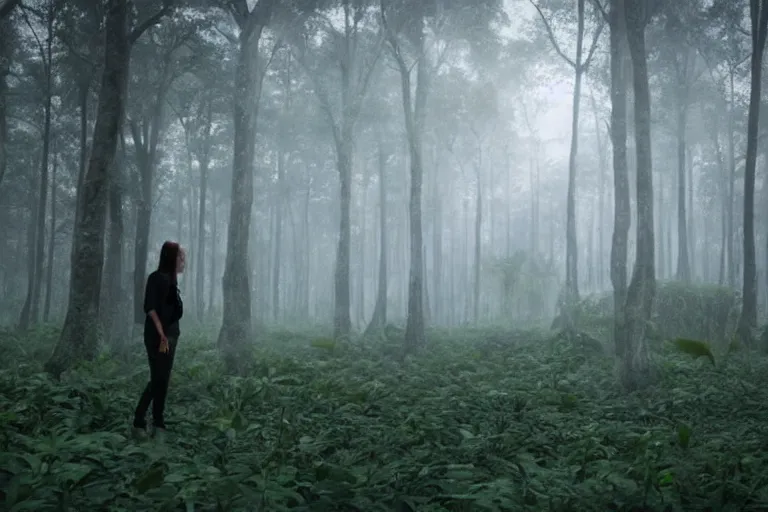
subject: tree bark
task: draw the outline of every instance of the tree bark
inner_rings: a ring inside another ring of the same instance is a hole
[[[766,30],[768,23],[768,7],[763,0],[750,0],[750,11],[752,30],[751,85],[747,132],[747,143],[744,182],[743,237],[743,272],[742,309],[737,328],[739,337],[743,344],[752,344],[752,331],[757,325],[757,281],[754,220],[754,199],[755,177],[758,143],[759,117],[761,98],[761,83],[763,56],[766,42]]]
[[[97,355],[99,342],[98,324],[99,314],[99,300],[104,252],[104,237],[110,166],[115,154],[119,127],[123,114],[124,90],[130,62],[130,46],[126,29],[128,10],[128,0],[109,0],[107,5],[105,58],[92,151],[82,189],[77,193],[82,195],[82,214],[76,223],[73,239],[70,282],[69,302],[64,324],[59,340],[50,358],[45,365],[45,370],[57,377],[79,360],[91,360]]]
[[[363,335],[368,336],[378,332],[382,332],[386,325],[387,317],[387,235],[386,230],[387,218],[386,195],[386,166],[387,158],[380,144],[378,155],[379,207],[380,205],[379,232],[379,261],[377,298],[372,317]]]
[[[416,81],[415,92],[412,96],[410,70],[407,66],[399,50],[395,35],[390,33],[390,43],[397,61],[401,79],[402,99],[410,159],[410,187],[409,210],[410,244],[410,262],[407,315],[405,334],[405,351],[412,351],[423,346],[425,342],[425,328],[423,286],[423,242],[421,201],[423,180],[422,139],[425,120],[428,80],[426,55],[424,50],[424,18],[420,17],[414,38],[416,45]]]
[[[611,138],[613,149],[614,195],[614,224],[610,260],[610,277],[613,288],[614,308],[614,338],[616,355],[622,357],[624,350],[624,311],[627,289],[627,274],[628,240],[631,219],[627,154],[627,103],[626,80],[624,73],[626,34],[625,7],[624,0],[612,0],[609,16],[610,36],[610,65],[611,87]]]
[[[218,344],[228,371],[232,373],[240,373],[243,347],[250,341],[252,333],[252,322],[249,254],[250,224],[253,200],[254,172],[253,165],[255,149],[256,122],[263,77],[259,52],[259,44],[263,30],[271,11],[272,3],[260,0],[254,10],[249,13],[246,1],[238,2],[245,11],[238,21],[241,29],[235,75],[233,168],[229,222],[227,230],[227,249],[222,280],[223,306],[222,326],[219,333]]]
[[[650,318],[656,288],[655,265],[652,158],[651,145],[651,109],[645,41],[645,28],[649,19],[648,6],[641,0],[629,0],[626,5],[627,38],[632,63],[635,104],[635,131],[637,162],[636,181],[637,208],[636,255],[632,277],[627,293],[625,316],[625,344],[620,375],[625,388],[631,390],[645,387],[651,381],[650,355],[646,337],[647,324]]]
[[[7,142],[8,138],[7,109],[7,95],[8,91],[7,80],[8,73],[10,72],[10,54],[11,46],[10,35],[12,32],[9,20],[0,19],[0,185],[1,187],[7,168]]]
[[[686,52],[681,66],[675,59],[677,86],[677,155],[677,166],[678,176],[677,188],[678,210],[678,256],[676,278],[684,282],[691,282],[691,267],[689,259],[688,232],[686,201],[686,137],[688,106],[688,92],[689,58],[686,47]]]
[[[53,163],[51,175],[51,212],[49,228],[49,236],[47,261],[46,270],[46,292],[44,301],[43,316],[43,322],[48,324],[50,317],[53,283],[53,271],[55,248],[57,213],[56,203],[57,199],[56,188],[57,190],[57,183],[56,179],[58,159],[54,149]]]
[[[204,287],[206,238],[205,234],[206,214],[206,201],[208,193],[208,177],[210,162],[212,115],[212,98],[208,96],[205,106],[205,122],[203,132],[203,149],[198,156],[200,173],[199,186],[198,231],[197,260],[196,269],[196,314],[198,321],[202,322],[205,315]]]

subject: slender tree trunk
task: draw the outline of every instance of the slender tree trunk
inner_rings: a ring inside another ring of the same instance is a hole
[[[214,307],[216,287],[216,258],[218,242],[218,219],[217,217],[218,207],[215,190],[211,190],[211,235],[210,254],[209,277],[209,288],[208,315],[212,316],[214,312]]]
[[[432,251],[433,265],[433,300],[434,322],[439,323],[444,322],[443,299],[443,288],[442,284],[443,276],[443,244],[442,240],[443,234],[443,204],[439,174],[440,169],[439,162],[439,153],[437,147],[433,151],[434,178],[432,182],[433,198],[434,207],[433,214],[433,247]]]
[[[209,98],[206,107],[206,118],[204,130],[204,148],[201,155],[199,155],[199,167],[200,171],[199,186],[198,231],[197,259],[196,270],[196,296],[197,300],[196,307],[196,315],[199,322],[203,321],[205,314],[204,285],[205,267],[206,232],[205,230],[206,218],[206,203],[208,188],[208,176],[210,161],[210,143],[212,119],[212,99]]]
[[[606,169],[605,152],[599,119],[599,115],[595,98],[592,92],[590,98],[594,115],[596,139],[599,161],[598,170],[599,174],[597,220],[596,219],[597,239],[597,263],[596,267],[597,277],[596,284],[600,292],[603,292],[604,280],[604,248],[605,248],[603,235],[605,192],[605,179]]]
[[[686,203],[686,138],[687,116],[687,93],[681,93],[678,98],[679,102],[677,116],[677,166],[678,176],[677,186],[678,212],[678,256],[676,278],[684,282],[691,282],[691,268],[689,259],[688,234]],[[682,72],[686,77],[677,80],[687,80],[687,70]]]
[[[277,164],[277,179],[274,207],[275,212],[274,229],[274,252],[272,282],[272,318],[275,323],[279,322],[281,310],[280,305],[281,272],[282,248],[283,204],[285,199],[283,194],[284,190],[285,156],[283,149],[279,149]]]
[[[578,16],[578,25],[576,46],[575,74],[572,113],[571,139],[569,156],[568,183],[566,207],[566,266],[565,303],[566,311],[573,307],[579,299],[577,227],[575,203],[577,162],[578,154],[578,140],[579,118],[582,79],[584,70],[583,63],[583,41],[585,18],[585,0],[578,0],[577,4]],[[570,313],[566,312],[569,327],[571,324]]]
[[[365,336],[380,332],[385,328],[387,319],[387,243],[386,222],[387,218],[386,197],[386,167],[387,157],[380,145],[378,153],[379,204],[380,208],[379,229],[379,261],[377,298],[373,314],[368,326],[365,331]]]
[[[768,6],[761,0],[750,0],[752,28],[751,87],[748,117],[746,158],[744,181],[743,233],[743,272],[742,309],[738,324],[738,336],[744,344],[752,344],[752,331],[757,325],[757,280],[754,219],[754,196],[761,97],[761,81],[763,57],[766,40],[766,30],[768,23]]]
[[[729,88],[730,94],[730,99],[728,113],[728,138],[729,156],[728,198],[727,221],[727,255],[728,285],[732,288],[736,288],[736,264],[734,246],[734,212],[736,169],[735,138],[735,122],[734,118],[735,102],[734,69],[732,66],[729,74],[730,84]]]
[[[646,337],[646,328],[651,314],[656,287],[655,266],[652,157],[651,146],[651,109],[645,41],[645,27],[649,18],[648,7],[642,0],[628,0],[626,12],[628,45],[632,61],[633,83],[635,102],[635,131],[637,162],[636,179],[637,209],[637,241],[635,262],[631,281],[627,291],[625,318],[625,344],[621,370],[621,381],[629,390],[646,387],[651,381],[650,355]]]
[[[55,248],[57,213],[56,203],[57,199],[56,189],[57,187],[57,167],[58,161],[57,154],[54,149],[52,172],[51,173],[51,211],[49,229],[48,258],[47,259],[46,292],[44,301],[43,318],[43,323],[48,323],[50,318],[53,282],[53,271]]]
[[[482,251],[481,245],[482,235],[482,211],[483,209],[481,172],[482,166],[482,150],[480,147],[478,157],[479,161],[476,167],[476,204],[474,234],[475,235],[474,246],[474,275],[473,284],[474,288],[473,307],[473,323],[478,324],[480,320],[481,261]]]
[[[614,336],[616,355],[620,357],[624,354],[624,317],[627,288],[627,274],[628,240],[631,219],[627,154],[627,103],[626,80],[624,73],[624,65],[626,41],[625,6],[624,0],[614,0],[609,15],[610,37],[610,64],[611,86],[611,138],[613,149],[614,193],[614,229],[612,237],[610,275],[614,293]]]
[[[105,32],[110,35],[106,39],[105,58],[92,151],[87,171],[78,195],[82,195],[82,213],[75,226],[73,240],[68,309],[60,338],[50,358],[45,365],[45,370],[57,377],[79,360],[89,360],[94,358],[98,351],[99,338],[98,327],[101,278],[104,259],[104,237],[110,166],[115,154],[119,127],[122,120],[124,94],[130,59],[130,46],[126,29],[128,10],[128,0],[108,0]]]
[[[404,79],[410,77],[401,68],[401,74],[404,103],[408,110],[406,116],[412,118],[406,124],[409,134],[409,142],[411,173],[409,208],[410,245],[410,267],[409,278],[408,311],[406,322],[405,343],[406,351],[425,345],[425,325],[423,292],[424,284],[423,267],[424,269],[423,254],[422,210],[421,206],[423,178],[422,141],[427,94],[427,64],[424,50],[423,19],[421,17],[421,26],[418,38],[419,41],[415,97],[413,102],[410,101],[410,95],[406,95],[406,85],[410,93],[410,81]]]

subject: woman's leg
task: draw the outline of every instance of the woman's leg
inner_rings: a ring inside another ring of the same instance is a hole
[[[153,381],[157,380],[158,376],[158,350],[154,347],[155,343],[150,340],[145,340],[145,346],[147,353],[150,371],[150,379],[143,391],[135,410],[134,419],[134,427],[139,428],[146,428],[146,415],[151,402],[153,401],[154,391]]]
[[[171,337],[169,340],[169,350],[167,354],[158,353],[155,375],[153,375],[152,388],[153,424],[156,428],[165,429],[164,416],[165,405],[171,372],[173,365],[177,341],[177,338]]]

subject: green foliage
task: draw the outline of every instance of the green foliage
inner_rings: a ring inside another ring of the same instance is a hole
[[[708,340],[715,346],[730,342],[738,317],[740,302],[739,294],[729,288],[709,285],[693,285],[677,282],[659,282],[657,288],[652,318],[648,326],[648,336],[650,340],[699,339]],[[576,305],[573,312],[576,327],[600,338],[612,338],[613,315],[613,300],[610,294],[597,297],[587,297]],[[560,328],[560,319],[556,318],[552,328]]]
[[[739,295],[729,288],[710,285],[702,285],[694,286],[677,282],[666,282],[658,284],[654,307],[653,321],[659,328],[659,334],[665,339],[672,339],[680,337],[695,339],[706,339],[718,344],[726,342],[735,328],[740,305]]]
[[[587,353],[568,340],[547,341],[545,331],[445,330],[429,332],[430,343],[424,354],[395,361],[382,346],[355,342],[339,343],[332,352],[316,347],[325,334],[274,332],[255,343],[248,358],[249,377],[225,378],[212,342],[193,332],[181,338],[168,406],[169,435],[163,440],[133,441],[128,435],[131,411],[147,375],[145,357],[138,345],[127,366],[106,356],[54,381],[37,371],[39,361],[3,357],[0,373],[0,489],[5,497],[3,510],[303,510],[322,511],[385,510],[418,511],[607,510],[760,510],[768,508],[768,467],[763,430],[768,389],[758,384],[768,379],[768,360],[753,354],[733,354],[728,372],[698,363],[672,349],[665,355],[658,386],[629,396],[618,390],[611,357]],[[45,354],[51,340],[5,335],[0,338],[0,350],[21,344],[27,354]]]
[[[680,352],[693,356],[695,358],[702,357],[706,357],[709,359],[713,366],[715,366],[715,359],[708,343],[701,341],[682,338],[677,338],[671,342]]]

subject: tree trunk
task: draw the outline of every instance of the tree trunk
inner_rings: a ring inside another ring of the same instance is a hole
[[[583,40],[585,20],[585,0],[578,0],[577,6],[578,14],[578,23],[576,47],[575,73],[572,112],[572,128],[569,157],[568,182],[566,208],[566,255],[565,312],[568,319],[568,325],[571,326],[570,310],[579,299],[577,224],[576,219],[575,198],[578,146],[578,130],[582,80],[584,69],[582,62],[583,58]]]
[[[734,245],[734,212],[736,169],[735,138],[735,123],[734,116],[735,104],[734,67],[731,67],[729,73],[730,87],[729,85],[730,99],[728,113],[728,136],[729,156],[728,197],[727,220],[727,261],[728,283],[729,287],[736,288],[736,267]]]
[[[105,32],[111,35],[106,39],[105,58],[92,151],[82,189],[77,192],[82,196],[82,213],[75,226],[73,239],[68,310],[60,338],[50,358],[45,365],[45,370],[57,377],[79,360],[91,360],[97,355],[99,342],[98,324],[99,314],[99,298],[104,257],[104,236],[110,165],[114,158],[118,135],[118,129],[122,119],[124,92],[130,61],[130,47],[126,31],[128,0],[108,0]]]
[[[281,313],[280,302],[281,274],[282,246],[283,208],[284,200],[283,193],[285,185],[284,183],[285,165],[285,153],[282,148],[279,148],[277,162],[277,177],[276,190],[274,196],[275,221],[274,230],[274,249],[272,289],[272,318],[275,323],[279,322]]]
[[[50,318],[50,313],[52,296],[54,255],[56,233],[57,211],[56,204],[57,196],[56,192],[57,184],[56,178],[58,161],[56,152],[54,151],[52,172],[51,175],[51,212],[49,228],[49,234],[48,253],[46,274],[46,292],[44,301],[43,318],[43,323],[48,323]]]
[[[340,182],[340,219],[334,282],[335,299],[334,304],[334,338],[339,338],[348,336],[351,330],[350,298],[351,220],[351,210],[352,142],[352,131],[346,120],[341,120],[344,125],[341,134],[336,142],[337,156],[337,165]]]
[[[102,302],[107,309],[102,313],[104,332],[111,346],[119,352],[124,349],[128,340],[121,334],[123,325],[118,324],[129,302],[125,297],[125,290],[123,286],[123,249],[125,241],[125,227],[123,213],[123,167],[126,161],[125,154],[125,141],[121,130],[120,134],[121,152],[116,156],[112,169],[112,174],[109,185],[108,209],[109,213],[109,233],[107,243],[107,251],[105,269],[108,279],[105,287],[106,295],[106,300]]]
[[[77,190],[82,190],[83,185],[87,168],[88,150],[87,132],[88,130],[88,97],[90,89],[90,85],[86,80],[82,80],[78,85],[79,121],[79,156]],[[77,224],[82,208],[82,197],[79,193],[76,201],[75,224]]]
[[[439,178],[439,152],[435,147],[433,163],[434,167],[433,177],[433,201],[434,205],[433,216],[433,247],[432,251],[433,265],[433,301],[434,321],[439,323],[444,321],[444,301],[442,281],[443,281],[443,244],[442,240],[443,234],[443,205],[441,181]]]
[[[253,166],[255,147],[256,121],[263,77],[260,67],[259,44],[264,25],[258,23],[241,32],[235,75],[233,169],[229,220],[227,231],[227,248],[224,272],[222,279],[223,305],[222,324],[218,339],[218,344],[224,358],[225,365],[230,372],[239,373],[241,369],[242,351],[251,338],[252,328],[251,295],[249,269],[249,245],[254,186]],[[247,16],[256,16],[255,11]]]
[[[636,178],[637,209],[636,256],[632,277],[627,293],[625,316],[624,350],[621,371],[621,381],[628,390],[642,388],[649,384],[651,379],[650,356],[646,336],[647,324],[650,318],[656,288],[655,265],[652,158],[651,147],[651,110],[645,42],[645,29],[649,15],[646,11],[647,7],[642,0],[629,0],[626,11],[627,36],[632,63],[635,104],[635,132],[637,163]]]
[[[627,154],[627,103],[626,80],[624,74],[624,68],[626,33],[624,0],[614,0],[609,15],[610,37],[610,64],[611,86],[611,138],[613,149],[614,193],[614,229],[612,237],[610,271],[611,282],[613,287],[614,317],[614,338],[616,355],[622,357],[624,350],[624,312],[627,290],[627,273],[628,239],[631,219]]]
[[[677,162],[678,180],[677,184],[678,214],[678,256],[676,278],[684,282],[691,282],[691,268],[689,258],[688,233],[686,203],[686,138],[688,99],[687,89],[688,61],[686,56],[682,70],[678,70],[677,77],[679,90],[678,95],[677,127]]]
[[[170,71],[170,54],[167,54],[163,66],[163,74],[157,94],[151,118],[145,121],[141,129],[134,119],[129,124],[136,151],[140,180],[140,197],[135,229],[134,264],[134,322],[142,325],[146,316],[143,309],[144,291],[146,277],[153,204],[154,178],[156,164],[157,148],[164,121],[164,109]]]
[[[204,286],[205,266],[205,258],[206,238],[205,234],[206,212],[206,204],[208,184],[208,176],[210,161],[210,157],[212,117],[212,99],[208,98],[206,105],[206,114],[204,129],[203,151],[198,156],[200,172],[199,189],[198,228],[197,262],[196,267],[196,315],[199,322],[202,322],[205,314]]]
[[[215,284],[217,280],[216,277],[216,252],[218,245],[218,207],[215,190],[211,190],[211,244],[209,272],[209,288],[208,315],[212,316],[214,312],[214,303],[216,296],[216,288]]]
[[[9,20],[0,20],[0,185],[1,187],[7,168],[7,142],[8,138],[7,109],[7,96],[8,92],[7,77],[10,70],[10,58],[8,54],[11,49],[10,38],[9,36],[12,32]]]
[[[424,21],[421,17],[418,38],[415,100],[411,101],[410,86],[410,70],[400,68],[402,89],[410,156],[411,175],[409,209],[410,245],[410,261],[408,307],[405,335],[405,345],[406,351],[415,349],[425,344],[425,328],[423,290],[424,276],[422,218],[422,211],[421,207],[423,171],[422,154],[422,140],[427,94],[427,69],[426,54],[424,50]]]
[[[758,143],[759,119],[761,96],[761,81],[763,57],[766,40],[766,25],[768,25],[768,6],[761,0],[751,0],[752,44],[751,71],[751,89],[748,115],[747,142],[744,182],[743,233],[743,274],[742,309],[738,324],[738,334],[741,341],[746,344],[752,344],[752,331],[757,325],[757,285],[754,216],[754,199],[755,177]]]
[[[605,192],[605,179],[606,169],[605,152],[599,119],[599,115],[595,98],[593,92],[590,95],[591,104],[594,116],[597,150],[598,150],[598,170],[599,174],[597,219],[596,223],[597,235],[597,277],[596,284],[600,292],[603,292],[604,282],[604,239],[603,235]]]
[[[481,279],[481,266],[482,214],[483,205],[482,196],[482,183],[481,179],[482,161],[482,149],[479,149],[478,163],[476,169],[476,204],[474,233],[475,237],[474,244],[474,275],[473,284],[474,288],[473,307],[473,322],[476,326],[480,320],[480,301]]]
[[[364,333],[365,337],[378,332],[382,332],[386,325],[387,317],[387,249],[386,222],[387,218],[386,197],[386,167],[387,157],[380,145],[378,153],[378,168],[379,190],[380,216],[379,229],[380,233],[379,242],[379,262],[377,298],[372,317]]]

